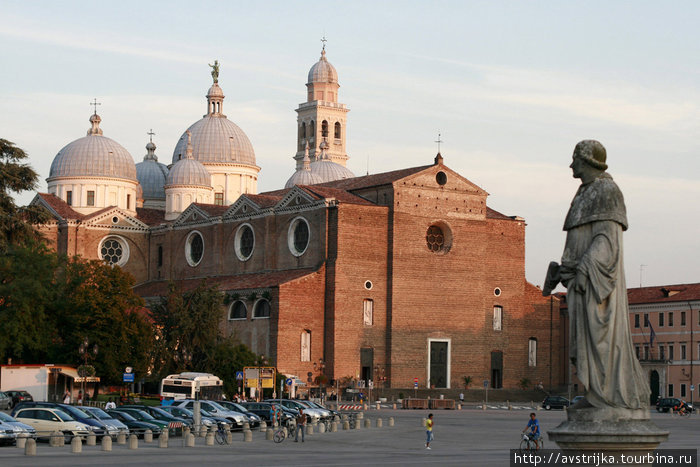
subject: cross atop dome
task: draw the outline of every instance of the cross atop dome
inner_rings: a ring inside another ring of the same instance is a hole
[[[94,106],[94,115],[97,115],[96,110],[97,106],[102,104],[100,103],[98,103],[95,97],[94,100],[94,101],[88,105]]]

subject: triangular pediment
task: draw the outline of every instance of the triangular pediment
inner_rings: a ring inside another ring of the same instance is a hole
[[[466,193],[471,195],[484,196],[488,196],[488,193],[480,187],[445,165],[440,164],[428,167],[421,171],[399,179],[394,182],[395,186],[423,187],[429,189],[443,189],[457,193]]]
[[[262,210],[262,207],[244,194],[243,194],[229,207],[222,217],[224,219],[226,219],[238,216],[249,216],[259,212]]]
[[[210,219],[210,214],[203,209],[198,206],[194,203],[192,203],[181,213],[175,221],[174,225],[186,224],[195,223],[200,223],[206,221]]]
[[[101,227],[113,229],[131,229],[148,230],[149,226],[130,214],[119,208],[115,207],[109,207],[90,215],[86,215],[82,222],[84,225],[92,227]]]
[[[275,210],[282,210],[288,208],[298,208],[307,205],[314,204],[319,200],[306,190],[296,185],[290,189],[274,207]]]

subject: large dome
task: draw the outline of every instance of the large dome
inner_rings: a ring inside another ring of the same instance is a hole
[[[319,61],[310,68],[308,75],[308,83],[338,83],[338,75],[336,70],[333,65],[328,62],[326,58],[325,47],[322,51],[321,57]]]
[[[255,165],[255,155],[252,145],[244,132],[235,124],[222,115],[209,114],[188,128],[192,135],[193,157],[201,163],[238,163]],[[186,156],[187,136],[185,131],[176,145],[173,155],[173,163]]]
[[[149,142],[146,147],[148,153],[144,158],[143,162],[136,164],[137,177],[143,191],[143,199],[165,199],[165,193],[164,186],[166,182],[168,174],[168,168],[163,164],[158,162],[155,153],[156,144]]]
[[[285,185],[285,188],[290,188],[296,185],[312,185],[317,184],[325,182],[320,176],[314,173],[311,170],[301,169],[295,172],[288,180]]]
[[[115,141],[102,135],[102,131],[99,127],[100,117],[95,113],[90,119],[92,126],[87,135],[68,144],[58,152],[52,163],[48,180],[60,177],[103,177],[124,179],[137,181],[137,173],[133,158],[125,148]]]
[[[350,170],[345,167],[326,158],[323,158],[311,163],[310,167],[311,169],[311,173],[320,179],[321,181],[316,183],[324,183],[347,178],[354,178],[355,176]]]

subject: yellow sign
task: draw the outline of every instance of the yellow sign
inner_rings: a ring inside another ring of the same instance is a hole
[[[257,388],[260,380],[262,388],[275,388],[275,381],[276,369],[273,367],[244,367],[245,382],[245,386],[249,388]]]
[[[258,384],[258,380],[257,378],[255,379],[247,379],[245,380],[246,384],[246,387],[251,388],[257,388]],[[263,387],[265,387],[264,384],[263,382]]]

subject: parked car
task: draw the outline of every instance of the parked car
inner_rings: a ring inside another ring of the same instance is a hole
[[[8,410],[11,409],[12,405],[12,397],[7,394],[4,392],[0,392],[0,409]]]
[[[308,407],[304,404],[297,400],[285,399],[269,399],[264,402],[270,402],[281,405],[288,408],[295,410],[297,413],[300,408],[303,410],[307,417],[307,421],[310,422],[319,421],[328,417],[328,412],[322,411],[321,410]]]
[[[182,435],[182,430],[184,426],[191,427],[192,423],[185,419],[174,416],[158,407],[142,405],[125,405],[118,408],[119,409],[127,409],[131,408],[143,411],[155,419],[167,423],[167,428],[169,429],[169,433],[178,436]]]
[[[17,437],[21,435],[27,437],[36,438],[36,430],[32,427],[18,421],[4,412],[0,412],[0,443],[6,444],[10,444],[14,443]]]
[[[169,405],[167,406],[160,406],[159,408],[169,413],[175,417],[187,420],[194,426],[194,412],[186,408]],[[202,409],[201,420],[202,425],[208,427],[212,425],[218,425],[222,426],[230,424],[228,420],[223,418],[215,417]]]
[[[249,424],[251,428],[256,428],[260,426],[261,418],[257,415],[249,411],[241,405],[237,403],[229,401],[217,401],[218,404],[227,409],[241,413],[246,416],[249,420]]]
[[[16,417],[16,414],[21,410],[25,408],[36,407],[56,408],[68,414],[77,421],[93,427],[92,431],[99,438],[105,435],[116,436],[116,433],[110,433],[107,425],[97,418],[75,406],[59,403],[36,401],[23,401],[16,406],[12,411],[12,415]]]
[[[138,420],[128,412],[124,411],[119,411],[115,409],[111,409],[106,411],[108,415],[112,417],[127,426],[130,432],[137,435],[137,437],[142,438],[146,430],[150,429],[154,436],[159,436],[162,431],[162,425],[155,423],[151,423],[146,421]]]
[[[241,404],[244,408],[260,417],[262,419],[269,423],[271,422],[270,417],[270,409],[273,404],[266,402],[242,402]],[[283,425],[291,421],[295,421],[297,412],[291,410],[280,405],[274,405],[282,411],[282,423]]]
[[[18,403],[28,401],[33,401],[31,394],[24,390],[10,390],[5,392],[12,400],[10,408],[15,407]]]
[[[129,434],[129,428],[125,424],[114,418],[103,410],[96,407],[89,407],[81,406],[80,409],[96,418],[106,425],[108,431],[111,437],[115,437],[119,434],[122,433]]]
[[[228,419],[231,423],[231,430],[237,429],[242,430],[244,423],[248,421],[247,417],[241,413],[229,410],[223,407],[214,401],[206,400],[200,400],[201,406],[202,409],[214,416]],[[181,400],[175,401],[173,405],[178,407],[182,407],[193,410],[195,400],[187,399],[185,400]]]
[[[321,418],[325,420],[326,419],[332,419],[335,414],[330,410],[312,401],[308,400],[301,400],[297,401],[304,405],[308,408],[318,410],[322,413]]]
[[[687,412],[693,412],[694,408],[692,404],[690,404],[678,398],[662,398],[657,401],[656,408],[658,412],[667,412],[675,408],[680,407],[681,403],[685,403]]]
[[[562,396],[547,396],[543,401],[541,406],[547,410],[556,409],[562,409],[569,406],[570,404],[569,400]]]
[[[70,441],[73,437],[78,436],[82,438],[86,437],[90,432],[94,432],[96,427],[91,426],[76,420],[73,417],[57,407],[29,407],[20,409],[16,414],[15,419],[20,422],[29,425],[35,429],[38,437],[48,439],[50,433],[57,431],[63,433],[66,438],[66,441]]]
[[[584,396],[580,395],[577,395],[571,400],[570,405],[572,405],[572,406],[576,404],[580,401],[584,399]]]

